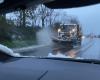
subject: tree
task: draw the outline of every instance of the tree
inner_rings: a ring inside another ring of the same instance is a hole
[[[11,30],[13,26],[12,24],[9,24],[6,18],[2,16],[0,16],[0,41],[5,40],[11,40]]]
[[[19,25],[17,25],[20,32],[19,33],[23,34],[21,35],[23,39],[29,39],[33,37],[34,39],[35,35],[37,35],[35,34],[34,24],[35,23],[34,20],[36,20],[36,15],[35,15],[36,13],[35,13],[35,10],[32,9],[31,7],[30,9],[22,10],[14,13],[18,18],[17,18],[17,21],[16,21]],[[35,13],[35,14],[34,13]],[[19,23],[20,23],[20,24]]]
[[[14,13],[17,17],[17,23],[18,23],[20,27],[26,27],[26,12],[28,11],[24,10],[19,10],[21,11],[18,11]]]
[[[27,19],[31,20],[27,23],[31,24],[32,27],[36,26],[36,24],[38,17],[38,11],[37,13],[36,9],[30,8],[29,10],[28,8],[27,15],[28,13],[27,18]]]
[[[38,6],[40,7],[37,8],[39,18],[41,19],[42,27],[43,27],[47,26],[48,22],[46,21],[51,20],[52,16],[52,15],[54,11],[53,9],[49,9],[43,5],[42,4]],[[50,22],[51,24],[51,21]]]

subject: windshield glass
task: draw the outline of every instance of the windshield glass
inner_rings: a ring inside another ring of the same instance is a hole
[[[35,9],[30,8],[25,10],[21,10],[10,13],[0,15],[0,46],[4,45],[11,49],[14,53],[12,54],[18,53],[23,56],[30,56],[49,57],[57,57],[66,58],[85,59],[100,59],[100,29],[99,31],[100,22],[99,13],[100,15],[99,7],[100,9],[100,4],[91,6],[78,8],[64,9],[50,9],[41,4],[42,5],[38,5]],[[0,51],[2,48],[3,47],[0,47]]]

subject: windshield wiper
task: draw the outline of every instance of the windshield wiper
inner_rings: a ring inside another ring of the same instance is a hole
[[[100,64],[100,60],[92,59],[81,59],[69,58],[65,58],[53,57],[41,57],[38,59],[47,59],[56,60],[67,61],[78,62],[85,63],[96,64]]]

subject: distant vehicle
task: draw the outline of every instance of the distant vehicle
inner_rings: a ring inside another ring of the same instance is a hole
[[[62,42],[67,43],[80,43],[81,45],[82,31],[81,27],[77,24],[62,24],[57,28],[56,33],[58,35],[53,36],[52,39],[54,42],[59,42],[64,43]],[[54,32],[54,34],[55,34],[55,33]]]

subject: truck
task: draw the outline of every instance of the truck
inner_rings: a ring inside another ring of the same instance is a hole
[[[76,24],[60,24],[60,26],[58,26],[54,32],[54,36],[52,36],[52,39],[54,42],[65,43],[77,44],[81,44],[82,38],[82,27],[81,29],[80,25]],[[55,34],[56,34],[56,35],[55,36]]]

